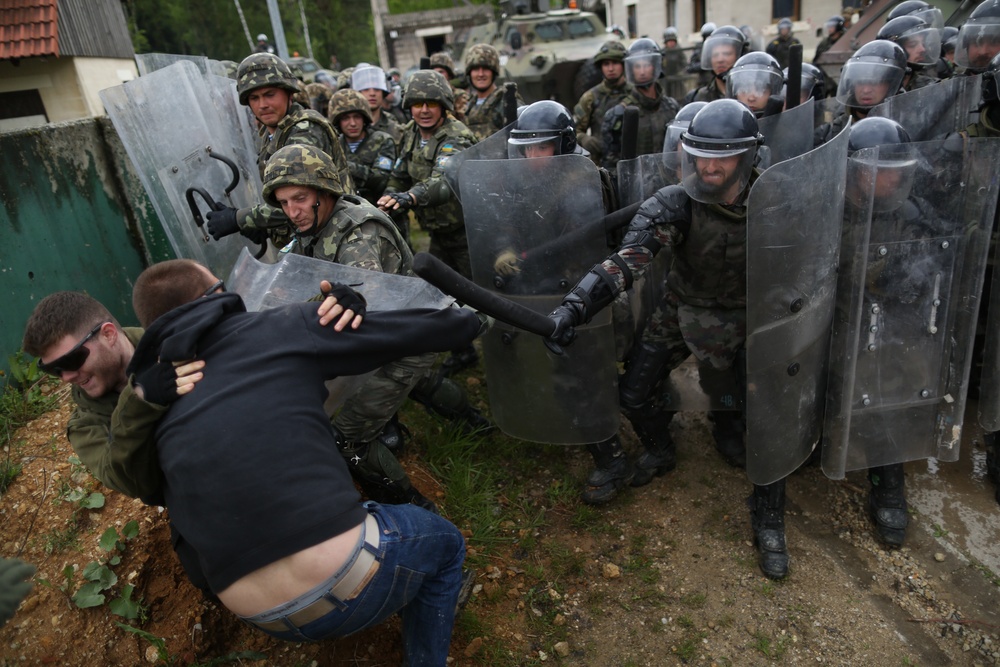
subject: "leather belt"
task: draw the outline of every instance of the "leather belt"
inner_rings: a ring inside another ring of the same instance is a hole
[[[364,543],[370,546],[372,550],[367,549],[362,545],[349,569],[333,583],[325,594],[311,603],[296,611],[271,621],[257,621],[246,619],[251,624],[264,630],[276,632],[286,632],[292,629],[298,629],[340,608],[325,597],[328,595],[342,602],[350,601],[359,595],[377,571],[380,565],[375,555],[380,543],[380,531],[374,515],[368,514],[363,525],[364,531]]]

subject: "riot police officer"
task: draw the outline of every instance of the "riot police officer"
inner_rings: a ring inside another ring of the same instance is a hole
[[[757,118],[773,115],[782,111],[784,101],[780,94],[785,80],[777,60],[769,54],[760,52],[751,52],[738,59],[726,77],[727,97],[737,100],[749,108]]]
[[[682,105],[695,101],[711,101],[726,98],[725,76],[740,57],[748,52],[749,44],[744,34],[735,26],[727,25],[715,29],[705,41],[700,59],[702,70],[711,74],[712,79],[701,87],[689,92],[682,101]]]
[[[767,54],[773,56],[777,61],[780,69],[788,66],[790,50],[793,45],[797,45],[802,43],[792,35],[793,22],[787,17],[781,19],[777,25],[778,33],[777,37],[768,44],[765,50]]]
[[[877,38],[892,41],[903,47],[907,55],[907,62],[910,67],[903,80],[903,90],[907,92],[933,84],[938,80],[922,73],[924,69],[934,65],[939,57],[941,46],[941,32],[916,15],[905,15],[888,21],[877,33]]]
[[[954,62],[959,66],[967,68],[967,73],[974,74],[983,72],[996,54],[1000,52],[1000,0],[986,0],[973,10],[969,17],[961,27],[958,35]]]

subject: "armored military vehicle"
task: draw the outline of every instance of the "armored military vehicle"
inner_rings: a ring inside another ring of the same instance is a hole
[[[610,39],[619,39],[616,35],[606,32],[605,27],[596,14],[576,9],[549,10],[547,0],[512,0],[501,3],[500,19],[471,28],[464,50],[477,43],[492,44],[501,54],[501,77],[517,83],[520,94],[527,103],[552,98],[571,108],[583,92],[600,82],[601,74],[591,61],[601,44]],[[460,68],[464,67],[464,52],[456,64]]]

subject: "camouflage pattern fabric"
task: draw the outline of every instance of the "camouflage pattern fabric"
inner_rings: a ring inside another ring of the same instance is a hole
[[[378,131],[389,135],[397,145],[401,141],[405,128],[401,126],[387,113],[383,110],[376,121],[371,124],[369,131]]]
[[[618,85],[611,85],[606,79],[584,93],[575,106],[573,112],[578,144],[582,146],[591,153],[591,157],[596,164],[600,164],[604,153],[604,147],[602,133],[603,120],[607,110],[619,103],[632,91],[632,86],[623,76]]]
[[[369,125],[372,121],[372,117],[369,104],[366,98],[360,93],[351,89],[337,90],[331,97],[326,113],[327,118],[336,131],[340,130],[338,125],[339,117],[346,113],[355,112],[360,113]]]
[[[432,69],[440,67],[449,71],[448,78],[453,78],[455,75],[455,66],[452,57],[446,52],[438,52],[430,55],[430,68]]]
[[[502,86],[497,86],[485,99],[481,104],[477,104],[479,97],[471,93],[464,112],[466,125],[480,141],[490,136],[506,126],[503,100],[504,90]],[[518,106],[525,105],[519,93],[516,97]]]
[[[739,350],[743,348],[746,338],[746,309],[702,308],[683,303],[676,293],[668,291],[651,314],[642,335],[642,341],[658,345],[669,349],[668,368],[675,368],[693,353],[699,361],[717,369],[726,369],[732,366]]]
[[[720,90],[716,84],[714,78],[707,84],[697,89],[693,97],[690,102],[709,102],[726,98],[725,92]]]
[[[450,111],[454,110],[454,97],[451,85],[440,73],[432,70],[419,70],[412,75],[405,92],[402,106],[409,108],[418,103],[426,101],[433,101],[443,105],[445,109]]]
[[[340,141],[348,162],[350,174],[358,190],[358,194],[372,204],[376,204],[387,186],[396,158],[396,145],[392,137],[385,133],[369,129],[354,153],[350,151],[346,137],[341,137]]]
[[[783,69],[789,66],[790,49],[793,45],[802,44],[799,40],[793,36],[789,36],[785,38],[779,37],[771,41],[765,49],[766,53],[772,56],[778,61],[779,66]]]
[[[465,58],[465,71],[467,75],[475,67],[485,67],[493,71],[494,75],[499,76],[500,64],[500,60],[499,53],[496,48],[488,44],[475,44],[468,49]]]
[[[325,116],[327,115],[328,107],[332,93],[331,89],[323,84],[319,83],[311,83],[306,85],[306,91],[309,101],[309,108]]]
[[[455,101],[455,111],[451,113],[456,119],[464,123],[465,121],[465,109],[467,108],[469,101],[469,94],[467,90],[452,85],[453,93]]]
[[[351,194],[349,182],[345,180],[330,156],[316,147],[303,144],[293,144],[280,149],[270,160],[265,170],[263,182],[263,197],[268,204],[274,207],[280,206],[276,196],[276,190],[283,186],[294,185],[303,186],[323,191],[338,197],[342,195]]]
[[[633,106],[638,107],[637,156],[662,152],[667,123],[673,120],[680,108],[676,100],[666,95],[664,90],[658,82],[653,84],[657,96],[651,99],[634,89],[624,97],[620,104],[624,107]],[[621,126],[610,123],[614,116],[606,116],[602,126],[602,132],[605,148],[602,164],[605,168],[612,169],[620,158],[621,134]]]
[[[248,105],[249,94],[256,89],[266,87],[274,87],[286,90],[294,94],[298,93],[300,89],[300,83],[286,63],[272,53],[255,53],[245,58],[238,66],[236,76],[239,101],[244,106]]]
[[[260,127],[258,134],[258,167],[263,181],[267,160],[286,145],[299,144],[314,146],[329,155],[337,167],[347,192],[355,192],[344,153],[337,136],[328,121],[316,111],[304,109],[301,105],[293,103],[288,114],[279,123],[274,134],[269,136],[266,127]],[[282,247],[288,243],[291,237],[290,223],[280,208],[275,208],[268,205],[250,207],[237,211],[237,221],[242,231],[265,230],[275,246]]]

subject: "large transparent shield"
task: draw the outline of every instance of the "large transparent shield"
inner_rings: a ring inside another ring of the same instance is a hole
[[[801,465],[819,441],[824,405],[831,320],[834,313],[846,174],[847,129],[822,146],[800,156],[776,164],[759,177],[749,194],[747,231],[747,388],[746,415],[747,475],[753,483],[763,485],[785,477]]]
[[[210,209],[204,195],[214,201],[237,208],[259,203],[260,181],[246,111],[238,105],[234,81],[218,76],[202,74],[193,63],[183,60],[122,85],[102,90],[100,96],[178,257],[196,259],[220,275],[228,274],[242,248],[251,245],[238,234],[213,242],[202,226],[197,226],[193,208],[203,215]]]
[[[668,185],[680,184],[680,161],[679,153],[673,151],[663,153],[645,154],[629,160],[622,160],[617,163],[617,174],[619,189],[619,199],[622,206],[644,201],[659,189]]]
[[[815,110],[813,101],[810,97],[806,102],[786,111],[759,119],[759,129],[765,140],[764,144],[770,149],[770,165],[775,165],[786,160],[802,155],[813,148],[813,137]]]
[[[277,263],[269,264],[256,261],[247,250],[243,249],[226,281],[229,290],[240,294],[249,311],[259,311],[293,303],[302,303],[320,294],[320,281],[325,280],[351,285],[364,296],[370,311],[383,311],[410,308],[446,308],[455,300],[419,278],[371,271],[298,255],[283,254]],[[340,377],[325,383],[330,394],[324,407],[331,416],[341,404],[361,387],[372,373],[362,375]]]
[[[460,176],[474,283],[542,314],[548,314],[588,270],[609,254],[600,220],[604,215],[600,179],[594,163],[578,154],[548,158],[467,161]],[[578,339],[560,356],[548,351],[540,337],[499,323],[482,338],[492,415],[498,426],[509,435],[524,440],[557,444],[581,444],[603,441],[618,431],[617,375],[611,309],[604,309],[587,325],[578,329]]]
[[[981,93],[981,75],[954,77],[904,94],[892,96],[869,112],[870,116],[887,117],[900,123],[907,131],[914,142],[941,139],[947,134],[963,130],[974,120],[971,116],[977,109]]]
[[[512,123],[494,134],[466,149],[450,157],[442,167],[443,175],[459,201],[462,200],[460,177],[460,170],[466,162],[474,160],[495,160],[506,159],[508,155],[507,141],[513,128]]]
[[[135,58],[139,75],[144,76],[174,64],[181,61],[185,61],[192,62],[202,74],[210,73],[209,65],[210,61],[206,56],[196,55],[158,53],[144,53],[142,54],[135,54]]]
[[[948,153],[941,142],[914,143],[908,160],[897,154],[886,157],[886,147],[861,150],[849,160],[844,237],[836,316],[834,320],[824,437],[823,468],[828,477],[839,479],[848,471],[930,457],[952,462],[958,458],[978,306],[997,196],[995,173],[1000,148],[994,140],[974,139],[966,143],[964,154]],[[907,168],[914,170],[913,186],[903,185]],[[924,163],[935,164],[936,172],[932,178]]]

